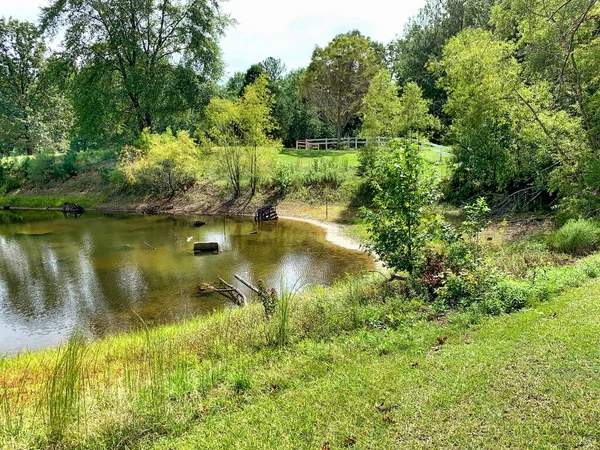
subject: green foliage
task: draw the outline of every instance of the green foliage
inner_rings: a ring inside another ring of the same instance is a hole
[[[439,120],[429,113],[431,101],[424,99],[422,89],[414,82],[408,82],[403,87],[402,95],[399,100],[398,119],[399,119],[398,128],[400,135],[413,138],[418,138],[424,135],[428,132],[439,128]]]
[[[146,128],[157,131],[164,130],[174,118],[190,114],[199,109],[205,99],[202,93],[204,83],[220,78],[222,66],[217,41],[230,21],[221,11],[219,3],[208,1],[187,1],[168,3],[156,1],[136,0],[124,3],[118,0],[55,0],[42,9],[42,28],[53,31],[63,24],[66,28],[63,41],[64,53],[82,70],[83,82],[77,92],[82,98],[75,105],[80,122],[91,128],[94,116],[100,120],[98,131],[105,130],[136,136]],[[98,111],[110,111],[107,123]],[[101,109],[95,110],[87,105],[101,105]],[[109,16],[116,20],[106,20]]]
[[[59,177],[59,170],[57,158],[54,153],[46,151],[39,154],[31,161],[28,172],[28,177],[30,181],[36,185],[44,185],[53,180]]]
[[[304,174],[302,182],[306,186],[312,186],[321,188],[338,189],[346,179],[347,169],[343,164],[338,162],[333,159],[314,159],[311,168]]]
[[[285,195],[294,184],[295,180],[294,171],[293,167],[290,164],[280,163],[276,165],[276,166],[274,171],[272,175],[272,180],[275,187],[277,187],[282,195]]]
[[[490,211],[485,198],[481,197],[474,202],[474,203],[467,205],[464,209],[466,217],[461,226],[461,230],[477,240],[478,240],[480,234],[490,222],[485,217]]]
[[[301,92],[311,105],[318,110],[322,118],[335,129],[338,140],[342,137],[343,131],[350,121],[359,115],[363,105],[363,100],[369,88],[370,83],[377,73],[378,69],[378,62],[376,54],[370,41],[358,33],[353,32],[336,36],[325,48],[317,47],[313,53],[311,61],[301,81]]]
[[[271,135],[275,129],[275,123],[272,115],[273,99],[268,87],[268,78],[263,73],[254,83],[247,86],[241,98],[234,100],[214,98],[209,104],[206,111],[206,120],[201,126],[204,141],[207,145],[216,147],[216,155],[221,171],[225,176],[236,198],[241,194],[243,181],[247,179],[253,196],[259,184],[266,177],[266,169],[273,156],[273,150],[279,143],[272,139]]]
[[[584,219],[572,220],[568,222],[550,236],[550,246],[556,251],[576,255],[584,255],[597,250],[600,245],[600,227],[594,222]]]
[[[467,28],[484,28],[489,27],[489,18],[494,0],[427,0],[417,16],[413,18],[405,25],[403,34],[397,39],[391,42],[388,47],[390,65],[392,73],[402,86],[409,82],[416,82],[424,91],[424,97],[431,102],[432,112],[446,121],[443,111],[443,106],[446,100],[445,92],[436,85],[437,77],[428,70],[428,65],[433,61],[440,59],[442,55],[442,50],[450,38]]]
[[[381,155],[374,169],[373,184],[375,191],[372,210],[364,210],[370,236],[366,246],[376,254],[390,267],[396,270],[405,270],[412,274],[424,256],[426,244],[433,239],[431,227],[433,214],[430,208],[438,197],[435,178],[431,169],[421,157],[419,145],[395,141],[392,145],[393,150],[389,153]]]
[[[66,146],[66,139],[70,131],[70,106],[54,84],[52,61],[47,58],[46,46],[39,29],[31,23],[1,18],[0,23],[0,155],[12,152],[30,155],[42,148],[52,148],[64,150]]]
[[[122,150],[117,167],[117,171],[121,176],[126,186],[136,191],[159,197],[167,196],[170,198],[192,186],[199,176],[203,169],[199,150],[187,132],[180,131],[175,135],[169,129],[167,132],[159,135],[143,131],[135,147],[127,146]]]
[[[362,111],[363,115],[362,136],[371,138],[382,137],[396,138],[400,136],[400,110],[401,106],[398,94],[398,87],[392,79],[388,70],[382,69],[373,79],[365,96]]]

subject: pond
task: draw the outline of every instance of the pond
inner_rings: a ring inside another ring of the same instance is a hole
[[[285,219],[257,224],[247,217],[190,217],[87,213],[78,219],[66,218],[59,212],[1,211],[0,216],[0,352],[9,354],[52,346],[62,342],[77,328],[94,338],[141,328],[142,322],[153,325],[176,322],[231,306],[227,300],[217,294],[198,295],[199,283],[214,283],[220,277],[229,282],[234,281],[233,275],[237,274],[253,283],[262,278],[272,287],[293,289],[312,284],[327,285],[349,273],[353,274],[374,268],[373,260],[367,254],[342,248],[327,242],[324,229],[311,224]],[[193,255],[193,242],[219,242],[219,254]],[[199,228],[193,226],[196,219],[207,224]]]

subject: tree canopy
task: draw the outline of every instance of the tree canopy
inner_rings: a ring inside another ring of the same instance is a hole
[[[363,100],[369,88],[371,82],[379,70],[377,57],[371,42],[358,33],[350,33],[337,36],[326,48],[317,47],[313,53],[311,61],[303,77],[301,84],[301,92],[307,98],[308,102],[318,110],[324,120],[335,128],[338,141],[342,136],[344,127],[354,118],[360,114],[363,106]]]
[[[220,78],[222,66],[218,42],[230,20],[220,9],[218,2],[210,0],[134,0],[126,2],[115,0],[56,0],[43,10],[42,25],[44,29],[52,31],[64,26],[64,57],[72,59],[83,73],[86,85],[97,83],[97,88],[88,89],[85,103],[103,104],[102,96],[107,95],[114,99],[118,110],[117,123],[110,126],[127,127],[138,133],[145,129],[164,128],[172,116],[185,113],[197,105],[201,83]],[[87,108],[79,108],[77,113],[84,116],[92,112]]]

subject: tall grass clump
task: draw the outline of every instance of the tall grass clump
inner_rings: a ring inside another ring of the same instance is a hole
[[[288,344],[290,337],[290,308],[294,295],[293,291],[283,290],[278,300],[274,315],[275,325],[275,329],[274,342],[277,347],[282,347]]]
[[[74,422],[78,422],[81,416],[80,411],[83,396],[84,382],[85,360],[87,346],[84,336],[79,332],[75,332],[71,337],[64,348],[57,353],[57,362],[45,385],[43,400],[49,442],[55,443],[61,441],[68,426]]]
[[[600,242],[600,227],[594,222],[584,219],[572,220],[568,222],[550,236],[549,243],[553,250],[578,256],[588,254],[598,249]]]

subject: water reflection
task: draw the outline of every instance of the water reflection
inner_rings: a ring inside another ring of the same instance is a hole
[[[139,316],[148,324],[169,322],[230,306],[219,296],[196,297],[196,286],[202,282],[215,282],[218,277],[233,280],[233,274],[238,272],[255,284],[260,277],[273,286],[291,288],[307,284],[327,284],[347,273],[353,273],[373,267],[368,255],[339,248],[326,242],[323,230],[294,220],[257,224],[245,218],[202,217],[208,225],[194,229],[193,222],[199,217],[156,217],[125,215],[85,215],[77,220],[67,220],[59,213],[43,212],[0,212],[0,352],[13,352],[53,345],[64,340],[77,327],[82,327],[94,337],[141,327]],[[218,255],[194,256],[191,250],[193,241],[218,241],[221,250]]]

